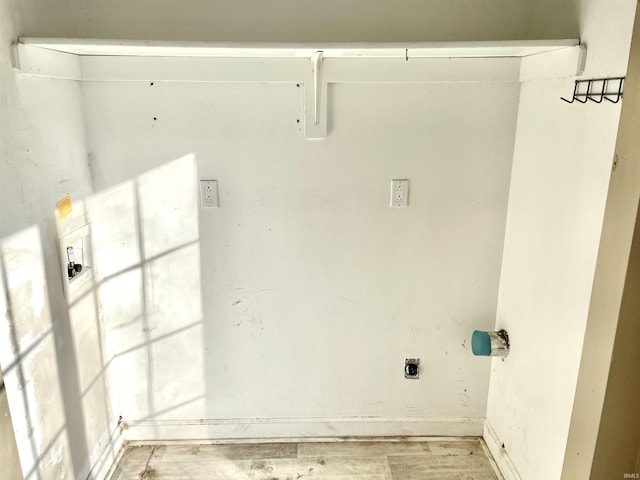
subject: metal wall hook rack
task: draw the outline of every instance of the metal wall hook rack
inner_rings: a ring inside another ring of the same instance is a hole
[[[612,77],[608,78],[603,78],[583,80],[577,80],[575,81],[573,94],[571,100],[561,97],[562,100],[568,103],[573,103],[576,101],[583,104],[592,101],[596,103],[601,103],[605,100],[612,103],[618,103],[623,96],[623,88],[625,77]],[[608,91],[614,83],[613,91]]]

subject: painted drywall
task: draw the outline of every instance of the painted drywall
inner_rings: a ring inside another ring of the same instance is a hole
[[[638,311],[638,205],[640,194],[640,152],[637,135],[640,106],[640,11],[637,11],[622,110],[615,152],[615,164],[612,171],[586,332],[562,476],[568,479],[582,477],[591,479],[632,477],[640,474],[640,411],[637,400],[640,389],[635,367],[638,363],[637,340],[639,332]]]
[[[22,473],[19,460],[17,447],[7,399],[6,391],[4,387],[4,381],[0,371],[0,438],[2,438],[2,442],[0,445],[0,478],[17,479],[22,478]]]
[[[574,398],[614,149],[620,106],[612,104],[565,104],[558,97],[569,95],[574,87],[571,79],[525,82],[521,90],[496,325],[509,331],[512,349],[507,360],[493,360],[487,415],[488,422],[505,448],[494,452],[495,457],[508,456],[520,477],[527,480],[560,479]],[[584,78],[625,75],[636,1],[626,1],[612,11],[604,2],[581,2],[581,37],[589,50]]]
[[[2,438],[0,445],[0,477],[5,478],[22,478],[22,473],[20,465],[11,416],[9,409],[6,388],[0,367],[0,438]],[[0,37],[3,43],[14,34],[17,21],[15,17],[15,12],[11,8],[14,2],[8,2],[5,0],[0,1]],[[0,142],[2,159],[0,165],[4,165],[6,146],[5,129],[0,129]],[[5,120],[6,111],[4,107],[6,100],[6,96],[0,102],[3,108],[0,108],[0,119]],[[4,80],[7,75],[6,62],[3,62],[0,68],[0,74]],[[4,178],[5,168],[0,167],[2,174],[2,178]],[[0,54],[0,59],[6,54],[6,46],[3,54]],[[4,215],[1,223],[5,222]]]
[[[90,457],[97,457],[104,447],[113,423],[99,356],[101,339],[95,324],[96,312],[90,292],[83,298],[64,298],[57,242],[58,234],[54,214],[56,202],[68,193],[77,198],[90,194],[92,189],[85,139],[83,114],[80,102],[80,88],[77,83],[19,76],[12,68],[10,50],[20,31],[20,21],[16,14],[16,2],[1,0],[0,5],[0,167],[2,213],[0,221],[0,363],[4,378],[4,390],[12,421],[21,468],[25,478],[51,479],[70,478],[86,478],[91,465]]]
[[[580,0],[566,0],[562,1],[550,0],[537,0],[533,2],[528,2],[527,23],[527,37],[532,38],[548,39],[555,38],[581,38],[581,33],[580,27],[581,9],[584,2]],[[609,4],[615,3],[617,7],[620,2],[617,0]]]
[[[94,241],[98,306],[101,323],[107,332],[105,353],[108,360],[113,405],[126,421],[169,417],[185,419],[204,418],[205,355],[211,358],[212,353],[204,350],[197,205],[196,163],[191,155],[163,164],[114,187],[103,190],[87,200]]]
[[[242,0],[232,2],[200,0],[191,1],[187,4],[166,0],[157,1],[141,0],[114,0],[107,2],[72,0],[23,0],[19,5],[24,21],[26,35],[34,36],[176,40],[291,42],[318,41],[390,41],[503,40],[524,38],[528,2],[521,0],[488,0],[478,1],[456,0],[406,1],[400,4],[388,1],[352,0],[345,2],[338,0],[328,0],[319,5],[311,0],[274,0],[268,3]]]
[[[610,373],[608,379],[602,414],[590,477],[593,480],[608,477],[622,477],[626,474],[640,475],[640,410],[637,399],[640,394],[640,387],[636,367],[640,361],[636,339],[640,337],[640,329],[638,319],[640,307],[637,294],[639,286],[640,258],[640,216],[635,224],[635,230],[616,335]]]
[[[494,322],[519,88],[518,83],[487,83],[400,85],[330,85],[330,135],[323,141],[309,141],[303,135],[303,91],[294,84],[247,84],[87,82],[82,86],[94,180],[101,193],[88,202],[93,224],[102,224],[98,257],[111,260],[99,278],[110,278],[109,292],[101,290],[101,314],[108,331],[109,354],[119,359],[112,364],[114,404],[128,423],[137,421],[231,424],[226,436],[256,435],[258,423],[281,422],[277,435],[366,434],[384,423],[387,434],[415,433],[431,420],[436,426],[432,433],[480,432],[486,406],[489,363],[470,355],[469,339],[473,328],[488,329]],[[198,208],[196,178],[219,180],[220,209],[203,210]],[[410,179],[410,207],[389,208],[392,178]],[[404,380],[404,358],[421,357],[421,380]],[[173,423],[172,435],[184,436],[191,426]]]

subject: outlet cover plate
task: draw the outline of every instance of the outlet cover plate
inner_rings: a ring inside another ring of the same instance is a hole
[[[420,358],[406,358],[405,361],[405,369],[404,374],[406,379],[419,379],[419,372]]]
[[[219,208],[218,189],[217,180],[200,180],[200,186],[201,204],[202,208]]]
[[[407,207],[409,203],[409,179],[394,179],[391,183],[391,190],[390,207]]]

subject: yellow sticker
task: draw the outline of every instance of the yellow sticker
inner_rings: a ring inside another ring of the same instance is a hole
[[[57,203],[57,209],[60,220],[65,218],[73,211],[72,205],[71,198],[68,194],[67,196]]]

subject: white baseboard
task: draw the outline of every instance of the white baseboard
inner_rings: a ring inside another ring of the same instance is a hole
[[[371,417],[343,417],[341,418],[267,418],[247,419],[239,418],[196,420],[125,421],[123,425],[123,436],[126,441],[190,440],[248,439],[327,438],[364,437],[419,436],[481,436],[483,432],[484,418],[393,418]]]
[[[100,441],[94,448],[84,467],[76,477],[77,479],[96,480],[102,480],[106,478],[112,467],[116,464],[119,458],[124,438],[118,425],[114,425],[112,430],[104,433]]]
[[[492,426],[488,420],[484,420],[483,438],[490,452],[505,480],[522,480],[515,466],[511,460],[506,450],[502,446],[502,442]]]

